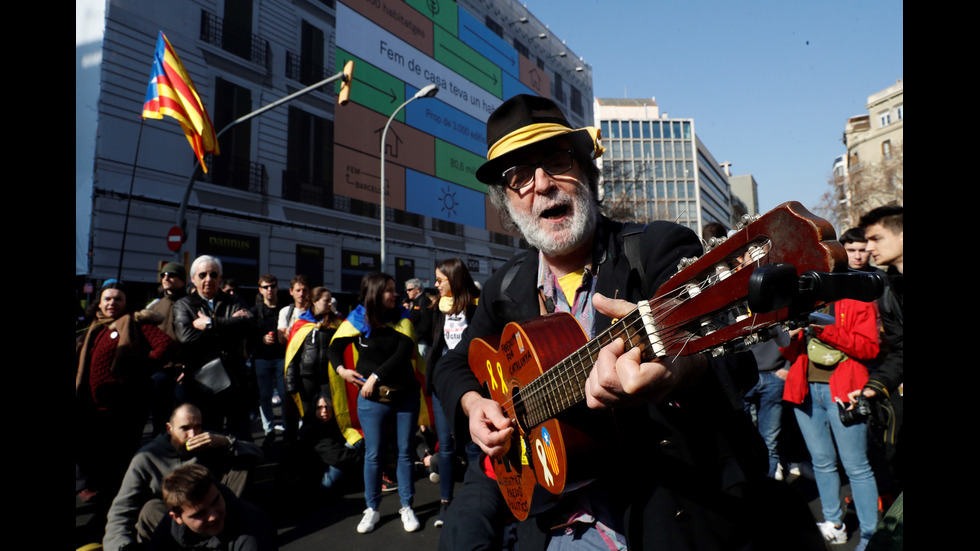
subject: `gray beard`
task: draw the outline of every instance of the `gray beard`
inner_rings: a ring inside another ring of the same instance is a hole
[[[542,209],[527,213],[517,213],[508,203],[508,210],[511,217],[528,243],[547,256],[558,256],[572,252],[590,237],[594,233],[597,221],[597,207],[591,199],[591,194],[584,190],[572,196],[556,189],[549,197],[554,203],[547,208],[563,204],[571,204],[572,215],[552,230],[546,229],[539,224]]]

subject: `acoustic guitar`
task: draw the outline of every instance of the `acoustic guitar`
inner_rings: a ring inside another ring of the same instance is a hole
[[[639,347],[645,360],[704,353],[716,356],[729,353],[773,336],[777,324],[788,322],[793,326],[806,324],[806,315],[830,301],[845,298],[871,300],[881,295],[881,277],[830,272],[847,270],[847,257],[830,224],[791,201],[758,218],[696,259],[683,259],[679,272],[659,288],[652,299],[639,302],[636,309],[590,341],[572,315],[559,313],[507,325],[499,338],[474,339],[469,350],[469,365],[491,398],[500,404],[505,414],[516,422],[515,435],[509,453],[493,462],[497,481],[511,511],[521,521],[529,516],[536,491],[556,495],[578,488],[596,476],[592,467],[597,460],[595,439],[574,417],[583,415],[582,408],[569,411],[585,399],[584,385],[602,347],[621,337],[628,349]],[[586,410],[588,416],[612,415],[608,412]]]

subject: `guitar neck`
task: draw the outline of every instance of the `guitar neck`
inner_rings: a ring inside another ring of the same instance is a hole
[[[514,409],[524,427],[535,427],[585,400],[585,384],[601,348],[622,336],[627,351],[639,346],[645,361],[657,358],[710,352],[714,357],[769,337],[770,326],[813,310],[826,302],[822,298],[797,296],[798,278],[806,271],[833,272],[837,266],[846,266],[846,256],[829,223],[813,215],[797,202],[783,204],[716,245],[698,259],[684,259],[681,270],[662,285],[649,301],[641,301],[636,309],[526,385],[514,399]],[[754,311],[748,305],[750,282],[756,275],[755,269],[763,265],[785,263],[791,273],[787,287],[777,282],[766,288],[758,288],[758,295],[769,294],[787,299],[782,306]]]
[[[514,404],[525,427],[530,428],[538,425],[552,418],[585,400],[585,384],[601,348],[622,337],[627,351],[636,346],[645,347],[651,343],[643,324],[644,307],[642,305],[623,318],[614,323],[610,327],[527,385],[522,389],[520,402]]]

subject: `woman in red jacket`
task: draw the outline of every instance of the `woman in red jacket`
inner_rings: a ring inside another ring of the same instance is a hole
[[[859,520],[861,541],[855,549],[863,549],[874,532],[878,520],[876,483],[867,456],[867,426],[864,422],[845,428],[840,419],[838,403],[847,403],[849,392],[862,388],[868,380],[868,371],[863,362],[873,359],[879,351],[875,304],[846,299],[832,304],[835,324],[826,326],[811,326],[811,334],[806,338],[797,332],[792,343],[783,352],[792,365],[784,388],[784,400],[797,404],[795,414],[812,460],[824,518],[818,525],[826,540],[833,544],[846,543],[847,533],[842,518],[840,487],[836,464],[838,451],[849,480]]]

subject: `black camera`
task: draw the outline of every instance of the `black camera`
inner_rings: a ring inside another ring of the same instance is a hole
[[[853,409],[847,409],[848,405],[841,402],[838,403],[840,419],[844,426],[848,427],[868,421],[875,413],[871,400],[862,394],[858,394]]]

